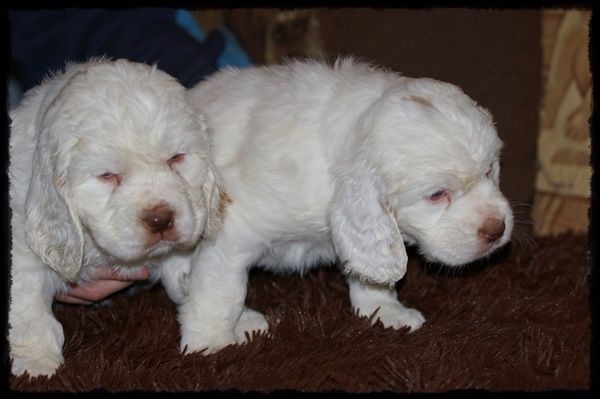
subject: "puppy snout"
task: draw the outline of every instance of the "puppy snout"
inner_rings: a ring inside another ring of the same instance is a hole
[[[172,229],[174,221],[174,213],[168,206],[161,204],[147,209],[143,211],[141,218],[146,225],[149,231],[153,233],[163,233],[167,231]]]
[[[497,218],[487,218],[479,229],[477,234],[483,239],[490,243],[494,242],[503,236],[505,229],[505,222]]]

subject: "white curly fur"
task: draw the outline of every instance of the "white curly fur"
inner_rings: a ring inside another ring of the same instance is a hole
[[[50,309],[55,294],[66,290],[68,282],[82,282],[93,278],[95,268],[100,265],[114,265],[124,276],[142,265],[152,266],[153,279],[162,281],[173,301],[181,301],[185,290],[182,279],[189,270],[190,254],[203,233],[209,236],[218,224],[217,208],[219,195],[214,173],[208,161],[209,146],[203,117],[192,109],[185,90],[175,79],[154,67],[122,60],[95,59],[83,64],[72,64],[26,94],[21,104],[11,112],[10,159],[10,203],[12,210],[12,256],[9,342],[13,373],[19,375],[27,372],[32,376],[53,374],[62,362],[63,331]],[[161,204],[174,212],[173,224],[169,237],[150,231],[141,218],[144,211]],[[98,176],[107,171],[119,177],[103,179]],[[167,161],[175,154],[186,154],[176,162]]]
[[[512,228],[512,212],[498,188],[500,142],[489,114],[454,85],[429,79],[411,79],[344,57],[331,66],[317,61],[291,62],[284,65],[220,72],[191,90],[192,101],[207,115],[214,165],[231,200],[222,226],[213,242],[196,253],[190,276],[190,293],[178,310],[182,336],[181,350],[212,352],[232,343],[243,341],[240,331],[268,329],[264,316],[244,307],[248,268],[255,264],[273,270],[304,270],[324,262],[343,261],[349,283],[351,303],[363,315],[376,314],[385,326],[419,328],[425,320],[419,311],[405,308],[397,299],[392,285],[405,274],[407,258],[404,243],[417,244],[427,258],[450,265],[461,265],[488,254],[508,242]],[[487,220],[506,225],[500,237],[488,244],[479,233]],[[441,200],[433,195],[442,189]]]

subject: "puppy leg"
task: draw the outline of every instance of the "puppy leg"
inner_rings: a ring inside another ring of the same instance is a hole
[[[231,344],[238,342],[235,329],[244,310],[248,277],[248,268],[257,257],[256,248],[260,248],[260,244],[256,243],[249,234],[243,235],[239,231],[231,232],[224,228],[212,244],[201,245],[192,264],[192,268],[189,278],[189,293],[183,304],[179,308],[179,319],[181,326],[181,350],[189,352],[202,351],[206,354],[213,353]],[[240,326],[241,330],[246,330],[246,323],[256,325],[256,318],[249,314],[243,320]]]
[[[408,326],[412,332],[420,328],[425,321],[424,317],[419,311],[403,306],[397,299],[396,291],[392,288],[364,283],[355,278],[347,277],[347,281],[349,285],[350,300],[353,307],[358,310],[359,315],[368,317],[376,313],[373,319],[374,323],[378,318],[385,327],[392,327],[396,329]]]
[[[63,362],[62,348],[64,341],[63,328],[53,315],[51,307],[54,295],[58,288],[59,281],[56,277],[52,276],[52,272],[39,263],[33,254],[29,256],[20,256],[13,253],[12,279],[11,290],[11,300],[9,312],[9,337],[10,355],[12,359],[12,374],[19,375],[28,372],[30,376],[53,375]]]

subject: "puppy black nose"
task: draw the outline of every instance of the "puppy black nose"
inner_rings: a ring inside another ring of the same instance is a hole
[[[143,211],[141,218],[148,228],[152,233],[162,233],[169,230],[173,227],[174,216],[174,212],[164,204],[161,204],[147,209]]]
[[[477,234],[482,238],[491,243],[497,240],[502,237],[505,230],[505,222],[497,218],[487,218],[479,229]]]

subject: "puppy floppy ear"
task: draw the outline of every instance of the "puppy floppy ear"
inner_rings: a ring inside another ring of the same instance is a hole
[[[205,180],[202,186],[203,195],[204,195],[207,213],[207,219],[202,237],[209,240],[214,238],[222,223],[226,207],[231,201],[224,192],[221,187],[220,179],[214,170],[212,166],[209,166]]]
[[[48,127],[42,128],[44,117],[41,121],[25,128],[40,129],[39,134],[34,135],[38,141],[34,153],[31,178],[29,184],[25,205],[25,230],[26,238],[30,247],[43,263],[55,271],[64,279],[73,282],[82,265],[84,239],[82,232],[82,228],[75,210],[70,201],[67,184],[65,179],[67,159],[66,155],[73,143],[64,143],[57,137],[53,137],[52,129]],[[23,124],[18,122],[20,118],[27,120],[24,114],[33,110],[26,107],[14,113],[11,134],[19,135],[25,133],[20,130]]]
[[[382,197],[383,187],[381,180],[364,162],[347,171],[343,171],[337,175],[336,186],[329,220],[333,243],[339,258],[344,264],[344,273],[352,275],[364,281],[391,286],[405,275],[407,261],[407,256],[402,237],[394,216]]]
[[[207,215],[206,223],[202,235],[203,239],[213,239],[221,225],[225,207],[226,207],[228,198],[224,193],[220,179],[212,165],[209,134],[209,128],[205,114],[198,112],[193,112],[196,125],[196,133],[201,141],[201,145],[205,150],[205,161],[207,165],[205,178],[201,186],[202,193],[205,203],[205,207]]]

